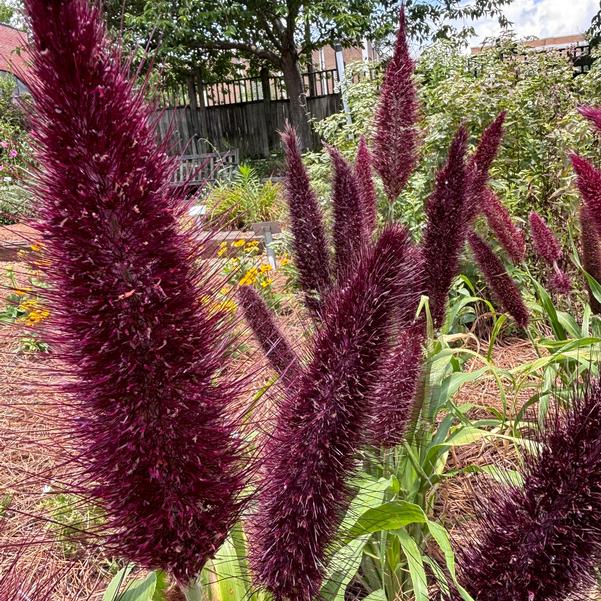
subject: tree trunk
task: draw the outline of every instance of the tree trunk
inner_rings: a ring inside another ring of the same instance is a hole
[[[300,145],[303,150],[307,149],[311,147],[311,131],[307,106],[307,101],[300,66],[298,52],[287,52],[282,55],[282,70],[287,93],[290,100],[290,119],[291,123],[296,129]]]

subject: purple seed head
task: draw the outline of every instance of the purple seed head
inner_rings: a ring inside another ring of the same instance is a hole
[[[553,273],[549,279],[549,288],[558,294],[566,295],[570,293],[572,289],[572,285],[571,280],[568,274],[558,268]]]
[[[313,357],[297,389],[282,399],[276,425],[264,451],[264,477],[259,487],[258,510],[251,527],[251,564],[258,584],[271,592],[277,601],[310,601],[317,597],[322,581],[326,552],[350,499],[348,480],[356,466],[357,451],[364,442],[369,421],[369,393],[379,375],[382,362],[390,348],[390,340],[395,329],[394,310],[396,298],[404,283],[399,277],[407,246],[407,233],[395,225],[385,230],[377,244],[363,253],[357,264],[356,275],[332,294],[314,343]]]
[[[352,168],[337,149],[329,146],[328,150],[331,158],[333,170],[332,195],[332,201],[334,221],[333,226],[333,237],[337,278],[340,283],[354,267],[359,251],[367,241],[364,224],[364,217],[358,184]]]
[[[480,185],[485,185],[488,174],[493,162],[496,157],[503,137],[504,129],[503,127],[506,116],[506,112],[502,111],[495,119],[484,131],[482,135],[479,143],[470,161],[477,173],[479,178],[485,181],[479,181]]]
[[[100,13],[85,0],[25,0],[32,33],[33,76],[29,84],[35,104],[33,119],[39,164],[34,191],[40,204],[38,228],[51,266],[45,270],[51,286],[49,301],[54,323],[48,339],[59,353],[66,375],[63,391],[73,415],[64,423],[70,446],[76,444],[82,495],[100,505],[106,514],[106,547],[119,556],[150,569],[162,568],[182,583],[195,576],[222,543],[241,512],[240,493],[244,487],[243,448],[227,409],[239,390],[227,367],[229,329],[201,303],[201,297],[212,296],[214,285],[191,264],[196,245],[178,228],[178,217],[185,213],[181,193],[175,193],[169,183],[173,164],[156,141],[152,111],[134,85],[107,37]]]
[[[530,212],[529,219],[533,244],[536,252],[550,267],[561,259],[562,255],[561,247],[557,239],[544,220],[537,212]]]
[[[587,598],[586,592],[595,582],[595,571],[601,551],[599,532],[601,528],[601,390],[598,383],[593,383],[581,398],[575,399],[565,413],[555,414],[539,439],[540,452],[525,457],[522,473],[524,486],[492,484],[484,495],[480,495],[478,524],[468,541],[464,541],[458,549],[457,560],[460,581],[474,599],[481,601],[558,601]],[[459,594],[452,598],[459,601]]]
[[[418,133],[416,124],[418,119],[418,104],[416,88],[413,80],[414,62],[410,57],[406,35],[406,21],[404,11],[401,7],[399,27],[393,56],[387,67],[375,116],[375,132],[373,154],[374,166],[380,175],[387,195],[391,202],[396,199],[405,186],[416,165],[418,156]]]
[[[582,106],[578,108],[579,113],[590,121],[598,131],[601,131],[601,107],[586,106]]]
[[[297,380],[302,371],[301,363],[286,337],[278,326],[272,313],[259,293],[251,286],[244,286],[239,289],[238,296],[246,320],[262,350],[274,370],[286,385],[290,385]]]
[[[438,173],[434,191],[428,200],[426,207],[427,222],[422,245],[425,269],[425,287],[430,300],[430,308],[434,322],[437,327],[443,323],[446,307],[447,296],[453,280],[457,274],[459,266],[459,258],[465,243],[466,225],[464,216],[467,191],[467,172],[464,158],[467,148],[467,130],[462,126],[458,131],[450,147],[447,162]]]
[[[514,264],[522,262],[525,256],[525,241],[523,233],[514,223],[509,212],[496,195],[496,194],[487,188],[483,197],[482,210],[487,220],[489,227],[494,233],[497,239],[506,251]]]
[[[503,110],[496,118],[484,131],[478,145],[469,162],[468,169],[470,175],[469,200],[466,204],[466,219],[469,224],[482,209],[482,205],[486,192],[486,187],[489,177],[489,170],[498,152],[504,133],[503,127],[506,115]]]
[[[360,140],[357,152],[355,164],[355,175],[358,185],[363,217],[364,227],[368,239],[372,236],[376,226],[377,216],[377,200],[375,187],[372,175],[372,157],[364,137],[362,136]]]
[[[311,187],[308,175],[302,161],[299,144],[294,129],[288,127],[282,135],[287,164],[286,185],[286,198],[289,205],[294,256],[299,275],[299,283],[305,295],[306,305],[315,316],[319,315],[323,303],[332,284],[328,246],[323,223],[322,211],[314,192]]]
[[[581,258],[584,270],[597,281],[601,283],[601,240],[598,231],[586,205],[582,204],[579,212],[581,231]],[[589,303],[594,314],[601,315],[601,304],[595,297],[587,283],[589,298]]]
[[[492,291],[504,308],[515,320],[520,327],[526,327],[529,320],[529,315],[516,285],[507,273],[503,264],[486,242],[473,232],[469,232],[468,240],[477,262]]]
[[[421,372],[423,355],[424,330],[423,323],[418,322],[402,330],[394,346],[389,353],[383,365],[382,372],[371,398],[373,418],[370,429],[371,444],[388,448],[392,448],[402,442],[410,419]]]
[[[573,167],[577,175],[576,182],[582,198],[587,208],[587,213],[592,219],[598,232],[601,233],[601,171],[594,167],[589,161],[578,155],[572,153],[571,158]]]

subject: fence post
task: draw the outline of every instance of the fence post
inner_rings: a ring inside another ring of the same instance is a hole
[[[263,100],[263,109],[264,125],[263,129],[264,135],[264,155],[266,159],[270,156],[271,149],[274,145],[272,126],[271,109],[271,96],[270,75],[269,70],[266,66],[262,66],[260,72]]]
[[[346,119],[348,124],[352,123],[350,108],[345,87],[346,83],[345,76],[345,64],[343,50],[341,45],[338,43],[334,46],[336,61],[336,66],[338,74],[338,78],[343,107],[343,109],[346,115]]]
[[[200,124],[199,120],[197,96],[194,75],[192,74],[187,77],[188,101],[193,132],[194,146],[196,146],[196,139],[200,134]],[[198,154],[198,148],[193,148],[194,152]],[[184,143],[188,144],[189,140],[185,140]]]

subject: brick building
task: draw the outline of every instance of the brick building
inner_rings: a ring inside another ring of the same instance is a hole
[[[28,68],[26,46],[27,48],[27,39],[25,33],[8,25],[0,24],[0,76],[9,77],[14,77],[17,82],[17,96],[27,91],[27,88],[22,80],[23,74],[27,72]]]
[[[375,61],[379,60],[379,56],[375,48],[371,42],[366,40],[363,47],[343,48],[343,56],[345,64],[362,60]],[[331,46],[325,46],[320,49],[313,51],[313,65],[315,69],[321,70],[336,69],[336,54],[335,49]]]

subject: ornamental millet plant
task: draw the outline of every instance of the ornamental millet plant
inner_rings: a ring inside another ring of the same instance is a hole
[[[210,313],[200,300],[214,291],[209,276],[191,260],[197,246],[177,225],[183,213],[182,195],[168,185],[173,164],[155,138],[151,111],[107,38],[100,13],[85,0],[25,0],[32,36],[32,75],[28,83],[34,100],[33,129],[39,163],[33,190],[39,203],[39,219],[35,224],[51,266],[45,274],[51,286],[48,300],[53,318],[49,341],[60,355],[66,375],[62,388],[65,396],[64,434],[74,445],[70,463],[77,468],[77,494],[103,508],[107,526],[100,539],[116,555],[147,568],[165,570],[181,585],[187,584],[221,545],[242,507],[240,494],[246,483],[243,446],[229,408],[240,388],[228,369],[229,330],[220,314]]]
[[[437,176],[434,191],[426,203],[427,221],[422,243],[424,263],[426,290],[430,300],[430,308],[434,324],[438,327],[442,324],[445,315],[447,298],[453,280],[458,272],[460,254],[465,244],[466,228],[465,216],[468,193],[468,172],[465,160],[467,149],[467,130],[461,127],[451,144],[447,162]]]
[[[563,255],[560,244],[554,234],[540,215],[535,212],[531,212],[529,218],[533,244],[536,252],[543,260],[549,266],[554,270],[549,280],[549,287],[558,293],[565,294],[569,293],[571,289],[571,284],[569,276],[559,268],[559,262]]]
[[[356,265],[355,274],[342,286],[331,293],[313,344],[312,357],[297,386],[292,389],[280,388],[279,410],[276,424],[263,454],[263,479],[259,487],[257,512],[252,518],[250,559],[257,583],[271,592],[277,601],[285,600],[312,601],[319,592],[323,576],[327,550],[350,500],[349,479],[356,467],[357,453],[367,441],[371,409],[368,400],[379,375],[396,326],[396,305],[407,281],[400,276],[409,246],[406,232],[397,226],[389,226],[374,245],[364,249]]]
[[[332,197],[333,219],[332,235],[335,252],[335,261],[337,278],[339,282],[345,278],[352,272],[356,258],[367,240],[366,216],[370,214],[365,211],[365,203],[370,201],[367,194],[361,195],[358,180],[352,168],[346,161],[339,151],[334,148],[329,148],[333,170]]]
[[[477,526],[468,533],[471,542],[458,547],[457,562],[461,583],[476,601],[558,601],[590,598],[586,593],[596,581],[596,574],[601,548],[601,389],[598,381],[587,385],[585,393],[576,393],[568,410],[555,412],[538,440],[539,450],[526,455],[522,469],[523,485],[491,484],[488,490],[474,492],[479,506]],[[455,594],[451,599],[459,601],[461,595]]]
[[[322,211],[315,194],[311,187],[308,174],[302,161],[299,144],[294,130],[289,126],[282,135],[282,139],[286,160],[287,174],[285,186],[286,199],[290,210],[290,225],[293,236],[293,253],[299,274],[299,284],[304,293],[305,303],[314,318],[318,319],[329,291],[333,283],[330,258],[323,221]]]
[[[372,170],[373,158],[364,136],[362,136],[359,143],[355,161],[355,175],[359,192],[365,232],[368,237],[373,236],[377,221],[377,199],[374,181],[372,175]]]
[[[516,226],[508,210],[492,190],[487,188],[483,196],[481,208],[489,226],[498,241],[506,251],[509,257],[514,264],[519,264],[524,260],[526,248],[523,232]]]
[[[588,274],[598,282],[601,282],[601,238],[597,229],[589,213],[589,209],[585,204],[581,204],[579,211],[579,220],[581,232],[580,237],[580,253],[583,267],[587,274]],[[591,287],[587,284],[587,288],[589,296],[589,303],[593,312],[598,315],[601,314],[601,304],[596,298],[592,291]]]
[[[598,282],[601,281],[601,171],[595,167],[593,163],[574,153],[571,157],[574,170],[577,176],[576,181],[582,200],[579,213],[581,230],[581,253],[583,266],[586,272]],[[599,127],[601,123],[601,109],[597,107],[586,106],[580,108],[580,113],[592,123],[596,130],[600,131]],[[591,287],[587,285],[589,293],[589,302],[594,313],[601,314],[601,305],[593,293]]]
[[[504,308],[515,320],[520,327],[526,327],[529,320],[529,314],[517,286],[506,271],[504,265],[487,243],[473,231],[468,234],[468,241],[477,262],[491,289]]]
[[[419,109],[415,84],[413,78],[415,65],[409,53],[406,32],[406,21],[404,8],[401,8],[399,25],[393,55],[387,66],[375,117],[375,134],[373,144],[373,164],[381,178],[389,201],[394,202],[405,186],[417,163],[418,156],[419,140],[417,125]]]

